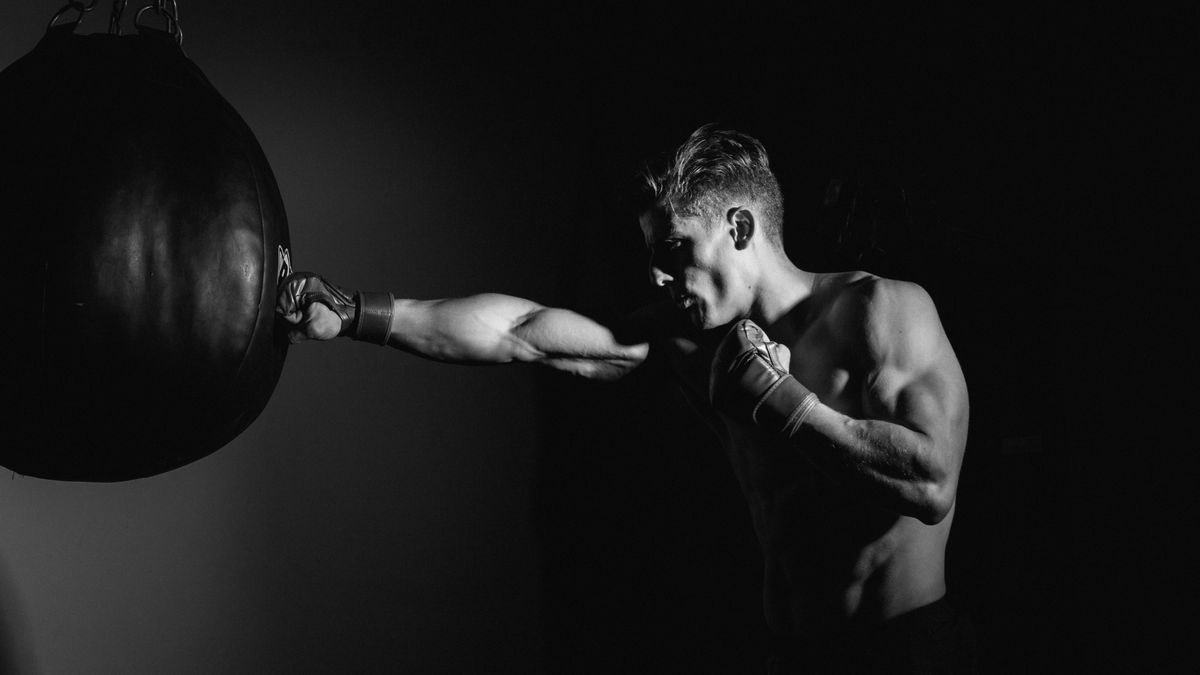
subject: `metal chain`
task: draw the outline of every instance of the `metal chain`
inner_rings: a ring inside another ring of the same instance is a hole
[[[177,44],[182,44],[183,34],[179,19],[178,0],[153,0],[138,10],[134,17],[135,27],[143,27],[142,18],[148,11],[154,13],[165,22],[165,30],[176,38]],[[49,23],[48,29],[60,25],[59,21],[71,11],[78,13],[71,25],[77,28],[87,13],[93,10],[99,0],[89,0],[85,2],[78,0],[71,0],[55,13]],[[122,35],[121,22],[129,0],[113,0],[108,29],[109,34]]]
[[[109,33],[115,35],[120,36],[122,32],[120,23],[127,4],[128,0],[114,0],[110,17],[109,29]]]

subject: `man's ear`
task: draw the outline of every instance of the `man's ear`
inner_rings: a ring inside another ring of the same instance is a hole
[[[748,247],[751,241],[756,234],[756,223],[753,213],[748,209],[739,206],[731,208],[727,211],[726,218],[737,250],[743,250]]]

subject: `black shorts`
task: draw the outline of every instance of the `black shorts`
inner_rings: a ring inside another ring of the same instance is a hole
[[[935,602],[908,612],[877,626],[853,629],[842,634],[801,639],[773,640],[771,655],[768,660],[768,675],[833,674],[857,675],[869,673],[898,674],[969,674],[978,672],[975,631],[967,616],[956,610],[945,597]]]

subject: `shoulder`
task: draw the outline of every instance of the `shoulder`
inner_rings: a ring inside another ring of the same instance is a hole
[[[917,283],[881,277],[864,272],[847,272],[824,275],[814,286],[814,292],[827,296],[833,310],[845,318],[856,318],[867,323],[921,321],[936,317],[936,311],[933,300],[927,291]]]
[[[843,273],[828,292],[833,294],[831,308],[839,325],[857,336],[873,361],[905,361],[913,358],[923,360],[942,347],[945,337],[933,299],[922,286],[914,282],[885,278],[863,272]]]

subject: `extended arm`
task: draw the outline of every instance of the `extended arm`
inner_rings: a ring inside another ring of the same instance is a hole
[[[967,390],[962,373],[928,295],[916,285],[879,282],[869,295],[852,297],[851,306],[841,310],[856,313],[846,322],[862,331],[851,339],[860,344],[864,377],[860,416],[849,416],[825,404],[787,372],[787,349],[772,342],[753,323],[735,329],[718,350],[713,379],[714,402],[728,414],[789,438],[815,464],[852,487],[857,487],[888,508],[932,525],[944,518],[953,505],[966,437],[968,414]]]
[[[463,364],[536,363],[589,378],[610,379],[620,377],[645,360],[650,346],[645,343],[619,341],[607,327],[569,310],[546,307],[529,300],[500,294],[483,294],[461,298],[433,300],[394,299],[386,294],[363,294],[344,291],[314,274],[296,273],[282,283],[276,312],[294,326],[288,333],[293,342],[309,339],[329,339],[342,335],[379,342],[432,360]]]

